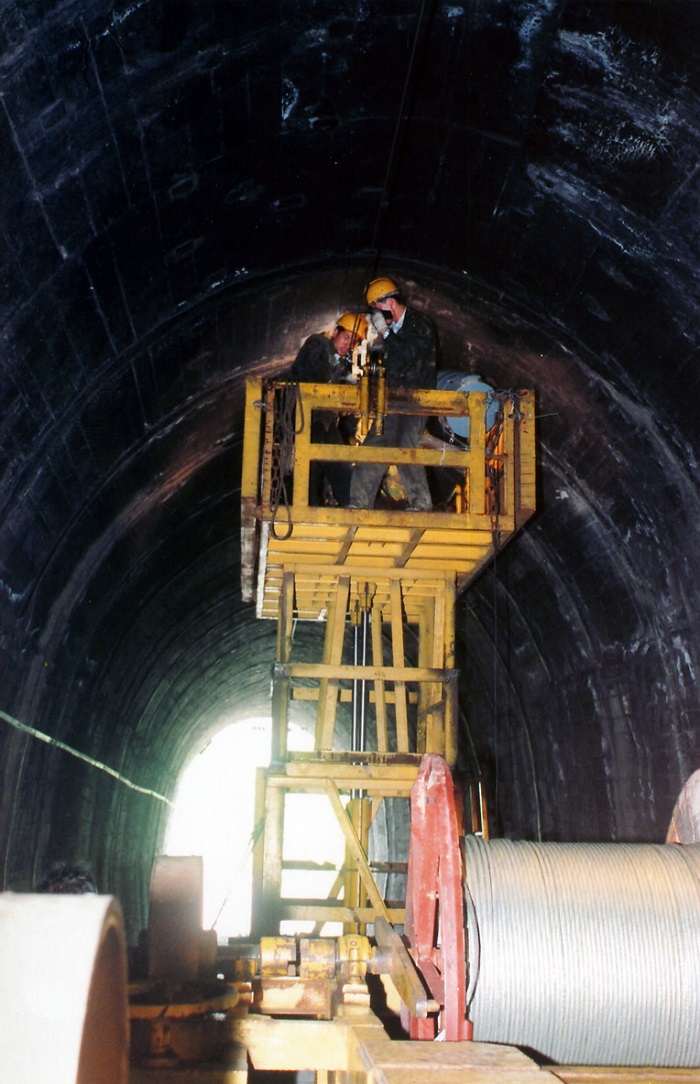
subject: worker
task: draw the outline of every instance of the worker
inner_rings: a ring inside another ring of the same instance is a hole
[[[298,382],[327,383],[352,383],[352,350],[367,338],[368,322],[365,315],[347,312],[339,318],[332,333],[314,333],[305,340],[290,370],[291,379]],[[348,463],[312,461],[310,465],[310,483],[309,504],[326,504],[343,506],[348,504],[351,467]],[[339,417],[334,411],[314,411],[311,426],[311,442],[344,445],[345,441],[339,427]]]
[[[352,353],[355,346],[366,338],[368,330],[368,321],[362,314],[346,313],[339,318],[332,333],[320,332],[313,334],[306,339],[298,353],[291,369],[291,376],[295,381],[322,383],[344,383],[349,379]]]
[[[435,388],[437,357],[437,335],[430,319],[404,303],[397,284],[391,279],[383,277],[372,280],[366,290],[366,301],[371,311],[370,319],[379,337],[388,388]],[[419,415],[388,414],[383,421],[383,432],[379,434],[373,424],[364,442],[365,447],[418,447],[425,427],[425,418]],[[356,508],[373,508],[387,465],[368,463],[355,468],[350,485],[349,506]],[[424,467],[414,465],[399,465],[398,470],[409,510],[431,511],[432,502]]]

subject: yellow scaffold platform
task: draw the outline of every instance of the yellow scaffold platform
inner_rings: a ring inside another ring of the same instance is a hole
[[[559,844],[528,845],[515,860],[516,841],[490,841],[483,789],[457,758],[458,680],[455,640],[456,599],[535,510],[534,395],[524,390],[495,397],[475,392],[387,391],[380,374],[363,372],[357,385],[322,386],[250,379],[247,391],[242,490],[242,592],[261,618],[278,621],[272,674],[272,753],[269,767],[258,770],[251,937],[216,946],[201,924],[202,865],[197,857],[161,856],[152,876],[147,981],[131,985],[132,1084],[244,1083],[277,1072],[311,1072],[317,1084],[616,1084],[695,1084],[693,998],[684,997],[694,971],[693,921],[655,926],[654,900],[664,915],[674,883],[679,915],[697,896],[692,856],[653,845],[634,859],[635,877],[621,877],[630,855],[608,856],[595,874]],[[286,797],[299,792],[322,794],[345,839],[343,858],[322,864],[336,878],[324,898],[292,898],[283,892],[283,872],[318,869],[306,847],[291,854],[285,847]],[[370,461],[390,466],[379,508],[339,508],[323,487],[318,463],[341,460],[351,466]],[[428,424],[419,448],[364,447],[362,435],[392,412],[422,415]],[[436,507],[430,512],[400,510],[400,465],[424,467]],[[291,705],[299,715],[316,710],[313,751],[288,750]],[[639,920],[638,886],[647,885],[633,973],[618,964]],[[437,436],[452,429],[433,419],[466,420],[459,446]],[[326,416],[313,431],[334,441],[327,444],[310,440],[315,410]],[[355,420],[333,432],[336,414]],[[657,893],[650,875],[662,863]],[[592,909],[589,885],[602,904]],[[580,879],[567,884],[575,865]]]
[[[242,588],[244,601],[255,602],[258,618],[278,621],[277,650],[273,673],[273,764],[260,772],[256,821],[261,827],[255,848],[253,909],[255,933],[268,934],[286,920],[340,921],[346,933],[362,931],[379,916],[399,925],[405,916],[403,900],[383,900],[368,843],[370,828],[385,797],[408,800],[424,753],[438,753],[454,766],[457,756],[457,672],[454,654],[456,597],[535,512],[535,449],[534,394],[530,391],[509,392],[494,400],[490,393],[385,388],[364,373],[357,384],[320,385],[250,378],[247,383],[242,488]],[[285,795],[293,791],[324,793],[346,839],[346,861],[327,900],[287,899],[282,894]],[[349,509],[322,502],[314,484],[314,461],[344,463],[350,469],[367,462],[385,464],[390,472],[406,464],[422,466],[440,502],[429,512],[406,510],[385,496],[383,508]],[[419,448],[364,447],[361,441],[371,422],[395,414],[424,416],[427,430]],[[313,703],[317,712],[313,753],[290,753],[287,748],[289,705],[295,699]],[[351,420],[360,440],[315,444],[310,437],[316,412]],[[294,650],[302,622],[325,624],[322,658],[297,662]],[[429,419],[468,420],[468,439],[455,444],[439,437]],[[474,830],[480,830],[487,814],[478,780],[465,797]],[[338,718],[344,708],[357,714],[360,699],[361,731],[348,742]],[[405,870],[405,856],[392,855],[381,872]],[[362,632],[362,655],[348,653],[348,640]]]
[[[535,437],[533,392],[523,391],[504,396],[496,425],[488,432],[485,423],[487,394],[408,389],[388,392],[387,413],[471,419],[469,447],[461,447],[428,436],[420,448],[385,449],[311,443],[309,422],[314,411],[321,410],[362,417],[361,385],[295,385],[251,379],[247,381],[242,496],[242,584],[244,601],[255,601],[259,618],[279,618],[284,569],[294,572],[297,620],[325,620],[339,577],[348,574],[353,580],[351,595],[369,591],[382,609],[388,609],[392,583],[400,579],[406,619],[419,619],[425,600],[448,578],[460,593],[535,510]],[[356,463],[419,464],[434,472],[449,472],[457,479],[450,504],[437,510],[422,512],[310,506],[308,493],[310,466],[314,459]]]

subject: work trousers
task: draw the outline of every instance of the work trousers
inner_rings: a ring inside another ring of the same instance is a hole
[[[374,424],[363,444],[364,447],[418,447],[425,427],[425,418],[421,416],[392,414],[384,418],[383,434],[377,435]],[[373,508],[376,496],[388,465],[371,463],[356,466],[351,477],[349,503],[351,507]],[[432,502],[424,467],[415,465],[400,465],[398,471],[410,508],[416,510],[431,510]]]

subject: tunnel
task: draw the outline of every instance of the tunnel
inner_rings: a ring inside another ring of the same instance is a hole
[[[663,842],[680,786],[699,765],[699,602],[697,416],[700,277],[699,6],[691,0],[256,0],[115,0],[11,0],[3,6],[0,93],[2,216],[0,519],[0,830],[3,890],[27,892],[56,860],[85,861],[101,887],[121,900],[130,942],[145,925],[151,865],[160,851],[178,779],[189,759],[225,724],[268,713],[276,628],[241,600],[239,530],[244,380],[249,374],[275,375],[289,366],[305,337],[362,305],[364,286],[375,275],[391,275],[438,327],[441,368],[478,374],[499,389],[533,388],[537,402],[538,507],[536,515],[459,600],[460,766],[484,775],[494,834],[531,841]]]

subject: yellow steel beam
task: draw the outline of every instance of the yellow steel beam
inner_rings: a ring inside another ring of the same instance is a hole
[[[253,895],[252,900],[253,934],[260,936],[278,928],[278,903],[281,893],[284,821],[284,791],[267,785],[267,769],[258,769],[256,781],[256,806],[253,851]]]
[[[324,650],[324,663],[325,671],[321,678],[316,724],[315,741],[315,748],[331,750],[333,741],[340,674],[338,672],[341,662],[350,584],[349,576],[345,575],[338,578],[337,589],[331,601]],[[293,669],[299,676],[299,663]]]
[[[379,891],[369,865],[360,839],[341,801],[339,792],[332,780],[328,779],[325,782],[325,789],[345,838],[347,847],[356,863],[362,881],[375,913],[390,921],[388,911]]]
[[[329,462],[347,462],[351,464],[372,463],[402,464],[411,465],[419,464],[430,467],[450,467],[469,471],[473,464],[473,458],[470,452],[451,448],[447,445],[442,451],[424,447],[414,448],[397,447],[388,450],[384,447],[357,445],[333,445],[303,441],[301,437],[297,437],[297,447],[300,453],[300,460],[305,456]]]
[[[388,797],[409,798],[412,782],[408,777],[376,776],[365,778],[359,770],[352,774],[347,769],[345,773],[337,772],[334,781],[339,790],[349,793],[356,789],[360,789],[369,794],[378,794]],[[268,790],[277,790],[284,791],[291,790],[312,793],[325,793],[327,775],[305,773],[294,776],[281,776],[271,773],[266,780]]]
[[[303,525],[312,525],[351,528],[358,525],[364,528],[402,527],[411,529],[418,526],[438,531],[489,530],[490,515],[482,509],[478,511],[468,510],[461,513],[435,510],[422,512],[410,510],[405,511],[376,509],[350,509],[339,507],[314,506],[305,508],[303,517],[297,516],[294,520],[295,530]],[[272,511],[269,501],[262,499],[256,507],[256,517],[261,520],[272,519]],[[514,530],[516,521],[512,513],[502,513],[503,524]],[[523,512],[533,513],[534,507],[524,507]]]
[[[367,906],[367,892],[361,874],[355,862],[355,847],[346,847],[344,866],[344,878],[343,899],[346,906],[353,911]],[[366,797],[354,797],[350,799],[345,809],[357,839],[361,854],[366,858],[369,844],[369,830],[371,822],[371,800]],[[343,933],[366,933],[366,924],[354,919],[344,923]]]
[[[315,922],[316,928],[321,929],[327,923],[362,925],[374,924],[377,912],[372,906],[352,908],[344,905],[342,901],[335,902],[331,899],[300,899],[284,897],[279,902],[279,919],[284,921],[305,922]],[[388,920],[394,925],[403,925],[405,917],[405,907],[387,907]],[[340,871],[344,877],[344,869]]]
[[[322,663],[290,663],[287,668],[290,678],[314,678],[328,681],[332,678],[339,680],[347,679],[392,681],[397,683],[411,681],[429,681],[446,682],[451,680],[452,671],[431,667],[412,666],[397,662],[391,666],[356,665],[326,662]],[[398,660],[403,650],[403,626],[401,626],[401,635],[398,639],[394,653]],[[318,748],[330,748],[323,745]],[[405,747],[404,752],[411,751]]]
[[[277,658],[273,673],[272,724],[272,746],[271,753],[273,762],[281,762],[287,754],[288,708],[290,698],[289,677],[287,664],[291,654],[292,635],[294,615],[294,574],[286,571],[283,578],[279,617],[277,629]]]
[[[316,444],[310,439],[313,410],[358,414],[361,406],[359,387],[303,384],[291,391],[253,381],[247,389],[243,480],[244,590],[249,597],[256,560],[258,575],[256,598],[258,616],[278,618],[277,658],[273,682],[274,768],[264,773],[264,800],[258,800],[258,816],[264,820],[264,843],[256,848],[256,891],[272,916],[308,906],[304,901],[281,901],[282,848],[285,794],[289,789],[325,793],[331,801],[348,844],[347,865],[357,865],[371,898],[370,913],[381,913],[382,902],[367,860],[366,849],[343,809],[340,792],[371,796],[373,815],[383,796],[407,798],[416,775],[419,752],[439,752],[453,765],[457,756],[457,681],[454,626],[456,597],[535,508],[534,396],[519,393],[505,404],[499,433],[485,432],[486,400],[484,394],[388,389],[388,413],[471,417],[470,447],[459,450],[432,439],[419,448],[401,449]],[[313,460],[355,463],[418,463],[430,469],[457,471],[462,502],[449,512],[391,512],[308,506],[309,471]],[[337,705],[351,698],[350,682],[371,682],[368,704],[374,705],[376,756],[334,751]],[[285,746],[290,699],[316,701],[315,753],[294,756]],[[371,665],[353,666],[342,664],[347,614],[371,612]],[[292,624],[299,619],[327,621],[323,655],[319,664],[292,661]],[[406,665],[404,624],[419,625],[418,666]],[[293,496],[288,507],[281,506],[283,474],[292,487],[290,449],[293,453]],[[383,636],[388,627],[392,665],[386,665]],[[388,709],[392,706],[396,745],[394,754]],[[276,425],[275,407],[284,402],[284,415]],[[354,915],[364,909],[344,907]]]
[[[295,687],[290,690],[290,695],[293,700],[304,701],[318,701],[319,688],[305,687]],[[338,693],[338,702],[352,703],[353,694],[352,689],[340,689]],[[380,696],[385,706],[394,703],[395,699],[393,691],[385,689]],[[418,693],[409,691],[407,695],[408,703],[413,705],[418,703]],[[376,693],[370,689],[368,696],[369,703],[373,704],[378,703]],[[376,686],[384,685],[384,680],[377,678],[375,682]],[[383,749],[378,745],[378,750],[386,753],[387,749]]]
[[[418,665],[427,666],[439,665],[441,661],[441,651],[436,655],[436,598],[430,598],[425,600],[420,612],[419,625]],[[429,717],[434,714],[436,702],[441,695],[436,689],[435,683],[427,682],[419,685],[419,697],[417,723],[417,734],[416,745],[419,750],[425,749],[429,724]]]

